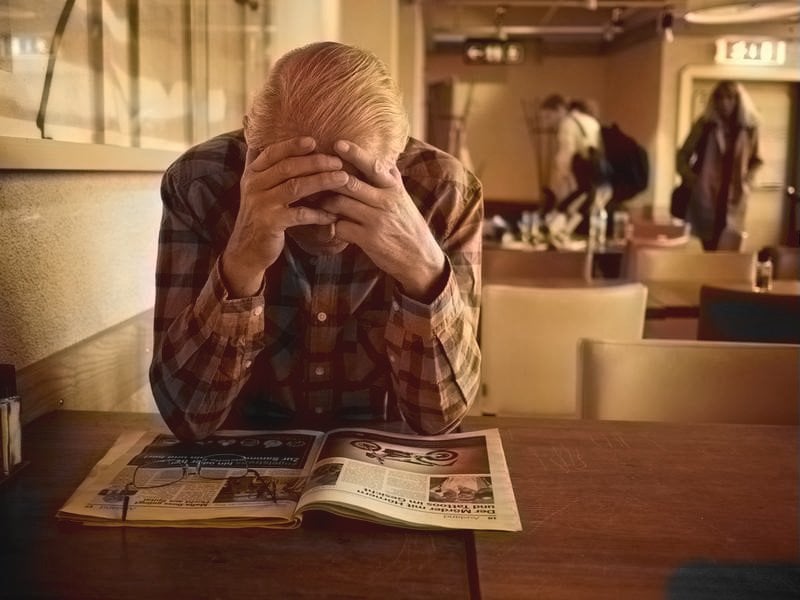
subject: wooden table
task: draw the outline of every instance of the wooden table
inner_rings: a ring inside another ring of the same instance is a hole
[[[523,525],[522,533],[477,533],[475,550],[481,594],[483,599],[544,598],[550,599],[689,598],[770,598],[762,586],[773,585],[786,593],[781,598],[800,597],[798,518],[798,431],[797,427],[550,421],[481,417],[468,420],[469,428],[484,428],[499,424]],[[741,582],[760,578],[761,592],[745,596],[735,595]]]
[[[553,598],[694,598],[681,592],[703,590],[712,598],[730,598],[724,591],[736,575],[768,573],[759,583],[799,592],[797,427],[555,421],[479,417],[466,419],[463,429],[500,428],[523,525],[520,533],[425,532],[378,526],[324,514],[311,515],[294,531],[198,529],[91,528],[57,522],[54,514],[124,429],[164,428],[158,415],[60,411],[46,415],[23,429],[23,455],[31,464],[0,489],[0,597],[145,599],[260,598]]]
[[[163,428],[160,417],[146,414],[57,411],[40,418],[23,430],[23,457],[31,462],[17,477],[0,487],[0,597],[23,597],[125,600],[240,598],[466,598],[470,597],[467,551],[472,539],[469,532],[429,532],[379,526],[325,514],[309,515],[299,530],[281,531],[261,529],[163,529],[86,527],[59,522],[53,516],[123,430]]]

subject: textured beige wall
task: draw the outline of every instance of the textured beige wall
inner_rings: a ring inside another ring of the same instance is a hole
[[[514,67],[478,66],[464,65],[460,53],[427,55],[426,81],[439,81],[454,77],[461,83],[461,96],[470,83],[474,84],[472,109],[466,123],[468,144],[475,168],[483,181],[486,198],[494,200],[529,201],[538,197],[539,184],[536,153],[527,131],[520,101],[541,99],[549,93],[559,92],[568,97],[591,98],[599,101],[602,122],[616,122],[648,150],[651,166],[650,188],[637,199],[637,204],[652,204],[658,214],[668,214],[670,193],[674,185],[674,165],[680,77],[683,70],[690,65],[714,65],[714,41],[723,32],[712,32],[705,34],[679,35],[671,44],[656,38],[607,55],[555,56],[537,57],[533,47],[528,47],[528,58],[523,65]],[[783,26],[755,31],[751,34],[770,34],[780,39],[790,40],[797,35],[790,27]],[[787,68],[800,67],[800,43],[794,41],[787,48]],[[770,68],[747,67],[757,71],[764,80],[770,80]]]
[[[649,205],[653,204],[655,173],[660,160],[657,152],[659,133],[659,109],[661,82],[660,67],[663,44],[660,39],[655,38],[616,52],[607,58],[602,121],[617,123],[623,131],[635,138],[647,150],[651,168],[649,187],[635,199],[637,205]]]
[[[158,228],[161,211],[159,192],[160,173],[83,173],[34,171],[0,172],[0,362],[11,362],[21,368],[150,308],[154,300],[154,272]]]
[[[682,142],[683,136],[678,133],[678,121],[681,75],[686,68],[692,66],[714,66],[714,42],[722,34],[716,33],[700,34],[677,36],[674,43],[664,45],[660,73],[661,82],[660,105],[656,150],[659,168],[653,181],[654,207],[656,212],[664,214],[668,212],[671,192],[675,184],[675,152],[678,144]],[[797,40],[796,26],[773,26],[763,30],[755,29],[749,35],[762,34],[787,41],[787,51],[785,68],[797,70],[800,66],[800,44]],[[751,77],[767,81],[773,80],[775,68],[747,66],[743,68],[751,72]],[[737,69],[718,67],[720,76],[736,78],[731,72]]]
[[[460,54],[432,54],[427,56],[426,77],[429,82],[443,80],[452,77],[465,84],[474,83],[472,106],[466,124],[468,145],[476,172],[483,182],[485,197],[492,200],[529,201],[538,199],[541,186],[537,171],[537,160],[533,142],[529,136],[522,107],[522,100],[541,101],[547,94],[558,92],[568,97],[592,98],[604,105],[605,91],[606,58],[593,56],[537,57],[533,48],[529,45],[527,62],[519,66],[473,66],[465,65]]]

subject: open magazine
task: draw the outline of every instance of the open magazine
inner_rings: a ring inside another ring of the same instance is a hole
[[[339,429],[326,433],[305,430],[283,431],[222,431],[200,442],[184,442],[169,434],[139,431],[122,434],[57,514],[58,518],[94,525],[188,527],[257,527],[290,528],[299,526],[305,510],[321,510],[380,523],[406,527],[520,531],[521,525],[499,433],[496,429],[438,436],[412,436],[365,429]]]

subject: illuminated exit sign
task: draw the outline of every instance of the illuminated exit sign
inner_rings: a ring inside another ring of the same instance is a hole
[[[470,64],[493,65],[508,65],[521,64],[524,60],[524,45],[518,42],[511,42],[494,39],[468,39],[464,42],[463,49],[463,56],[465,63]]]
[[[786,45],[784,41],[762,38],[745,38],[723,37],[716,40],[716,49],[715,62],[719,64],[757,65],[780,66],[784,64],[786,59]]]

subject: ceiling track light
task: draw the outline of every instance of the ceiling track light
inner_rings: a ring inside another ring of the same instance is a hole
[[[495,8],[494,23],[496,30],[496,35],[499,40],[505,41],[508,37],[507,33],[504,28],[504,21],[508,11],[507,5],[499,5]]]

